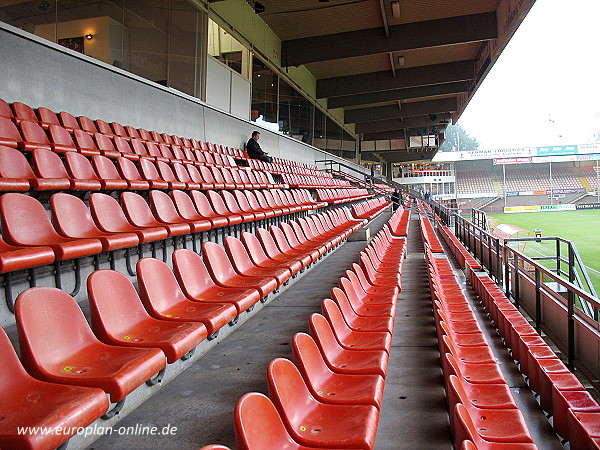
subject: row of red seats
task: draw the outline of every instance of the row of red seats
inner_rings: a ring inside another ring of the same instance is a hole
[[[332,204],[339,204],[357,200],[367,199],[373,196],[366,189],[354,188],[345,188],[341,189],[316,189],[316,196],[319,201],[323,201]]]
[[[250,159],[247,160],[248,165],[253,169],[266,171],[273,173],[284,174],[282,173],[315,176],[326,178],[332,178],[332,175],[328,172],[322,171],[315,166],[297,165],[293,162],[279,158],[274,158],[272,163],[265,162],[260,160]]]
[[[572,372],[565,365],[539,334],[508,299],[492,279],[483,272],[468,270],[468,280],[489,314],[499,333],[504,339],[505,345],[510,348],[513,359],[519,363],[520,370],[527,378],[530,388],[539,395],[540,403],[543,409],[552,416],[552,425],[557,434],[570,443],[571,448],[584,449],[598,448],[600,444],[600,406]]]
[[[199,191],[186,192],[175,190],[168,193],[152,189],[149,193],[150,204],[141,196],[133,192],[122,192],[121,197],[122,206],[114,197],[100,193],[92,193],[89,200],[90,208],[79,198],[65,193],[56,193],[50,198],[51,222],[43,205],[34,198],[23,194],[9,193],[0,197],[0,219],[2,226],[2,238],[0,242],[0,274],[32,268],[58,261],[64,261],[154,242],[223,227],[305,211],[317,208],[321,205],[313,202],[306,191],[220,191],[210,191],[205,195]]]
[[[230,157],[247,160],[250,166],[259,170],[294,173],[318,176],[327,176],[315,166],[274,158],[276,165],[250,159],[245,151],[216,144],[140,129],[122,125],[116,122],[108,123],[100,119],[94,121],[84,116],[75,117],[67,112],[56,113],[42,106],[36,110],[21,102],[13,102],[12,107],[0,98],[0,144],[21,147],[26,150],[34,148],[51,148],[60,151],[70,151],[77,150],[85,154],[105,154],[114,155],[118,152],[129,158],[142,157],[164,158],[210,165],[234,166],[235,162]],[[12,126],[10,122],[20,127],[20,131]]]
[[[422,214],[421,213],[420,220],[421,234],[424,242],[430,250],[434,253],[444,253],[444,249],[437,235],[429,218]]]
[[[322,314],[312,314],[309,320],[310,334],[298,333],[293,337],[293,361],[279,358],[272,361],[267,370],[269,397],[256,393],[245,394],[239,401],[235,411],[236,441],[238,450],[251,450],[279,448],[294,449],[338,448],[373,449],[381,405],[393,330],[394,319],[406,242],[404,238],[394,238],[385,227],[361,254],[361,265],[355,264],[340,281],[340,288],[332,288],[332,298],[322,301]]]
[[[282,188],[284,184],[277,184],[263,172],[250,171],[235,167],[197,166],[175,162],[153,161],[143,158],[136,162],[123,157],[117,157],[115,161],[101,155],[94,155],[90,158],[75,152],[66,152],[62,159],[59,154],[45,149],[34,149],[31,154],[33,169],[24,154],[13,148],[0,146],[0,188],[4,191],[14,191],[21,192],[29,190],[41,191],[46,190],[132,190],[163,189],[249,189]]]
[[[469,252],[462,244],[456,236],[451,232],[449,228],[438,222],[438,228],[442,236],[462,269],[464,269],[468,266],[473,270],[482,271],[482,265]]]
[[[471,441],[477,449],[491,449],[502,444],[510,444],[521,449],[536,448],[524,418],[515,401],[497,362],[454,273],[452,266],[446,257],[426,249],[426,254],[432,299],[434,303],[435,320],[446,386],[446,393],[450,414],[450,424],[456,448],[462,447],[464,441]]]
[[[410,223],[410,219],[411,213],[410,209],[399,207],[395,214],[394,213],[386,225],[390,228],[391,233],[395,236],[408,236],[408,228]]]
[[[347,188],[352,187],[348,181],[332,178],[324,178],[319,174],[318,176],[314,175],[309,176],[305,175],[289,174],[280,174],[281,178],[284,183],[290,186],[296,187],[320,189],[321,188]]]
[[[173,253],[173,272],[164,262],[151,258],[139,259],[137,266],[139,293],[125,275],[112,270],[99,270],[90,275],[87,282],[91,321],[91,329],[75,300],[63,291],[53,288],[30,288],[19,295],[15,309],[22,362],[30,376],[23,369],[4,333],[0,334],[0,345],[7,356],[2,362],[5,373],[15,373],[14,377],[4,378],[0,386],[0,416],[11,419],[0,423],[0,446],[4,448],[56,448],[78,431],[106,413],[109,406],[104,391],[120,409],[126,396],[146,381],[151,385],[158,383],[155,374],[162,378],[166,364],[190,357],[195,346],[204,339],[213,336],[227,323],[233,325],[237,316],[252,307],[296,274],[328,252],[363,223],[352,218],[347,210],[337,209],[266,230],[259,229],[259,237],[244,232],[241,240],[231,237],[225,238],[225,248],[212,242],[204,242],[202,249],[204,258],[189,250],[181,249]],[[17,427],[38,426],[68,426],[72,434],[19,433]],[[61,415],[48,415],[47,410],[61,410]]]
[[[247,154],[241,150],[195,140],[146,130],[141,128],[137,129],[130,126],[123,126],[116,122],[108,123],[99,119],[94,121],[84,116],[75,117],[69,113],[65,112],[56,113],[46,107],[41,107],[34,111],[30,106],[20,102],[14,102],[11,106],[0,98],[0,118],[8,118],[18,126],[23,122],[37,123],[45,129],[49,129],[54,126],[63,128],[73,135],[78,129],[90,135],[100,134],[112,137],[116,136],[128,140],[133,139],[158,145],[163,144],[192,149],[214,152],[241,158],[247,158]]]
[[[369,199],[363,202],[353,205],[352,208],[353,215],[358,218],[372,220],[377,217],[392,204],[384,199],[386,198],[381,197],[373,199]]]

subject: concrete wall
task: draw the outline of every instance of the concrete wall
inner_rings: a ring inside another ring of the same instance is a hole
[[[273,156],[309,163],[325,158],[347,162],[342,159],[280,134],[261,128],[256,124],[210,106],[197,99],[157,84],[84,55],[69,50],[43,39],[0,22],[0,97],[8,102],[21,101],[35,108],[42,106],[58,111],[66,111],[76,116],[82,115],[95,119],[99,118],[109,122],[114,121],[126,125],[218,143],[228,146],[242,148],[254,129],[261,130],[261,146]]]

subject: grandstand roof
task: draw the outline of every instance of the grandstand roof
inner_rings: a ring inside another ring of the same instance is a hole
[[[282,41],[281,61],[284,66],[305,66],[317,80],[317,97],[327,99],[329,108],[344,108],[345,123],[355,124],[356,133],[362,135],[364,140],[404,139],[410,135],[442,133],[449,122],[457,120],[478,87],[536,0],[426,0],[415,2],[388,0],[260,0],[265,9],[260,16]],[[380,152],[380,156],[391,162],[433,158],[434,149],[417,154],[401,151]]]

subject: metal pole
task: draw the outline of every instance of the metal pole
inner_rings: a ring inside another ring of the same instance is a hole
[[[506,186],[506,173],[505,169],[506,165],[504,164],[502,165],[503,177],[503,185],[504,203],[504,207],[505,209],[507,205]]]
[[[551,204],[552,206],[554,202],[553,191],[553,187],[552,168],[552,162],[549,162],[549,170],[550,188],[550,196]]]
[[[535,284],[536,288],[535,299],[535,328],[538,333],[542,332],[541,331],[542,312],[541,309],[541,274],[540,270],[536,266],[535,273]]]

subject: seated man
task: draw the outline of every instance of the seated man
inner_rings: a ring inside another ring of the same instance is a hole
[[[252,136],[249,140],[246,145],[246,150],[250,158],[257,159],[262,161],[271,163],[272,159],[267,153],[262,150],[258,142],[261,133],[257,131],[253,131]]]

